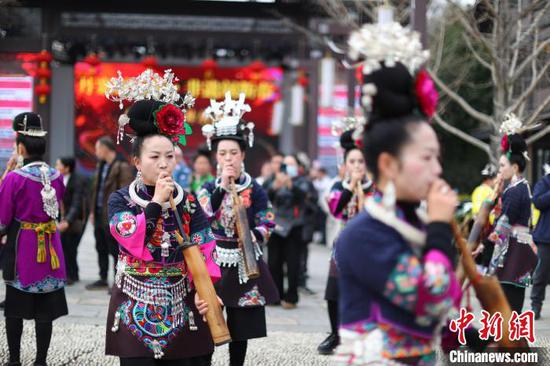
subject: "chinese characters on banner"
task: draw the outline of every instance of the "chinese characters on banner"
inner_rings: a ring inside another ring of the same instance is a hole
[[[204,142],[200,126],[205,123],[203,112],[210,103],[210,99],[223,99],[226,91],[230,89],[233,98],[237,98],[240,92],[246,93],[246,102],[251,105],[252,111],[246,114],[245,119],[254,122],[256,126],[254,132],[265,138],[271,138],[271,116],[273,104],[280,99],[280,84],[282,80],[282,69],[272,67],[235,67],[229,68],[200,66],[194,67],[183,67],[157,66],[152,69],[163,76],[165,69],[171,69],[179,80],[179,86],[182,94],[188,91],[196,98],[195,107],[187,112],[186,118],[193,130],[193,135],[188,138],[186,152],[193,151]],[[75,64],[75,121],[77,156],[81,165],[86,169],[93,169],[95,164],[93,157],[95,140],[104,135],[116,136],[118,116],[122,113],[117,104],[105,99],[105,84],[120,70],[124,78],[137,76],[147,68],[143,64],[103,63],[93,66],[83,62]],[[126,139],[122,145],[128,158],[130,144]],[[129,104],[125,104],[124,108],[128,108]]]

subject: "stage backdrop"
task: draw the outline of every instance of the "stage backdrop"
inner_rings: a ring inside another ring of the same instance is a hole
[[[253,174],[258,174],[262,159],[267,158],[270,146],[274,146],[276,138],[271,131],[272,109],[274,102],[280,99],[279,88],[282,78],[281,68],[262,67],[256,63],[249,67],[223,68],[207,64],[200,67],[179,67],[161,66],[152,68],[161,75],[170,67],[179,80],[179,86],[182,94],[189,90],[196,99],[195,107],[187,112],[187,120],[193,128],[193,135],[187,138],[187,147],[184,152],[189,162],[198,147],[206,143],[201,131],[201,126],[206,122],[202,113],[210,103],[210,99],[223,99],[226,91],[230,90],[234,99],[243,91],[246,95],[246,101],[251,107],[252,111],[246,114],[244,118],[255,123],[255,147],[247,153],[247,169]],[[105,84],[120,71],[124,77],[137,76],[147,68],[141,64],[103,63],[94,66],[83,62],[75,64],[75,108],[76,152],[80,168],[89,173],[95,168],[94,146],[97,139],[107,134],[116,140],[117,120],[122,112],[117,104],[105,99]],[[126,137],[119,147],[119,152],[129,159],[131,148],[130,141]]]

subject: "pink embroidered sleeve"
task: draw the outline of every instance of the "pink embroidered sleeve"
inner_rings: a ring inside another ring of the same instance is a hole
[[[461,291],[450,262],[444,254],[437,250],[430,250],[422,259],[407,253],[401,255],[386,282],[384,292],[385,297],[395,304],[415,314],[417,323],[421,325],[428,325],[444,316],[453,306],[459,306]]]
[[[141,213],[136,216],[131,211],[124,211],[113,214],[110,223],[110,232],[117,241],[128,253],[137,258],[146,261],[152,261],[153,258],[150,252],[145,246],[146,226],[146,221],[145,214]]]
[[[342,219],[343,217],[343,210],[337,213],[336,212],[337,207],[339,202],[342,195],[342,191],[338,190],[333,190],[329,193],[328,200],[328,204],[330,212],[334,217],[338,219]]]

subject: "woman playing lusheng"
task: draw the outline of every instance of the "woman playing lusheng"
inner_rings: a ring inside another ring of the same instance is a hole
[[[138,171],[137,177],[129,186],[113,193],[109,199],[110,230],[120,246],[121,253],[118,259],[116,279],[109,307],[106,347],[106,354],[119,356],[121,365],[209,365],[213,351],[213,343],[206,323],[200,321],[200,315],[205,313],[205,304],[196,297],[193,281],[185,263],[182,251],[176,240],[177,223],[169,203],[170,196],[174,200],[178,214],[182,219],[185,232],[194,243],[198,244],[204,256],[208,270],[213,281],[220,278],[219,268],[212,260],[215,243],[209,224],[201,208],[192,195],[184,191],[171,177],[176,163],[173,143],[185,144],[185,135],[190,133],[183,111],[185,104],[174,105],[179,99],[175,92],[175,99],[148,100],[142,95],[133,95],[132,101],[137,100],[119,120],[122,128],[128,123],[137,135],[133,143],[134,162]],[[140,84],[141,79],[148,79],[152,76],[146,72],[135,80],[123,81],[129,84]],[[164,92],[173,84],[167,80]],[[128,95],[118,91],[117,95]]]
[[[525,288],[531,285],[531,275],[534,270],[538,260],[534,243],[530,234],[531,204],[531,194],[529,184],[522,175],[526,165],[527,146],[525,141],[517,132],[522,123],[513,115],[509,115],[507,120],[503,122],[501,130],[505,132],[502,141],[502,155],[499,162],[499,174],[502,180],[511,182],[502,193],[501,204],[501,211],[489,240],[495,244],[489,268],[490,273],[496,273],[511,308],[519,314],[522,310],[525,294]]]
[[[352,57],[362,56],[363,70],[362,104],[368,113],[368,121],[364,133],[365,159],[377,190],[367,201],[366,209],[349,222],[337,241],[335,257],[340,278],[340,330],[341,344],[336,353],[335,360],[337,364],[350,365],[378,364],[407,365],[436,365],[435,351],[438,330],[448,317],[451,310],[460,304],[460,288],[454,272],[455,256],[450,225],[457,203],[457,195],[441,177],[440,148],[435,132],[427,120],[434,113],[437,95],[429,76],[423,71],[417,73],[416,68],[426,59],[417,36],[413,35],[396,23],[365,26],[351,37]],[[400,52],[394,53],[391,47],[383,47],[387,55],[377,54],[379,37],[388,37],[390,32]],[[422,200],[427,202],[427,212],[418,209]],[[400,47],[401,41],[411,46],[406,49]]]
[[[230,366],[239,366],[244,364],[247,347],[247,339],[266,337],[266,328],[265,305],[280,301],[278,292],[262,256],[261,246],[266,244],[275,225],[271,206],[263,189],[244,169],[245,148],[253,144],[252,123],[244,123],[240,118],[250,108],[244,103],[244,94],[239,102],[231,100],[229,94],[223,103],[213,103],[209,110],[214,124],[203,126],[203,132],[207,138],[208,144],[215,152],[218,165],[218,176],[216,180],[205,184],[197,197],[210,220],[216,241],[217,262],[221,268],[222,278],[215,286],[226,307],[229,330],[233,341],[229,344]],[[246,275],[242,250],[239,246],[239,240],[231,191],[232,180],[234,180],[235,190],[246,212],[260,277],[252,279]],[[220,112],[230,103],[236,107],[229,113]],[[244,127],[250,131],[246,136]]]
[[[344,151],[344,163],[346,172],[346,176],[344,180],[338,181],[331,187],[328,197],[328,205],[331,215],[340,220],[345,224],[358,213],[363,210],[364,199],[372,192],[372,182],[368,180],[367,175],[366,165],[363,153],[354,140],[353,136],[354,130],[348,130],[341,135],[340,140],[340,144]],[[339,342],[338,329],[338,298],[339,294],[338,281],[338,275],[335,261],[333,256],[331,256],[329,271],[325,292],[325,299],[327,302],[327,306],[331,328],[331,332],[327,338],[317,347],[320,354],[332,354]],[[358,194],[358,187],[361,187],[361,195]]]

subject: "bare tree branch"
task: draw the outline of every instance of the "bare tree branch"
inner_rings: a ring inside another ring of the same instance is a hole
[[[527,146],[528,145],[530,145],[546,135],[546,134],[550,133],[550,125],[548,125],[540,131],[526,139]]]
[[[525,126],[530,126],[536,123],[538,117],[545,109],[549,104],[550,106],[550,94],[548,95],[547,95],[545,99],[538,107],[529,117],[529,119],[525,122]]]
[[[440,25],[440,31],[439,38],[437,44],[437,49],[435,61],[433,67],[434,72],[438,73],[441,62],[445,40],[446,29],[446,25],[444,23]]]
[[[472,44],[469,38],[463,34],[462,35],[462,36],[465,41],[467,46],[470,50],[478,62],[483,66],[492,71],[493,70],[493,66],[483,59],[475,49]]]
[[[428,71],[433,79],[440,88],[452,99],[456,102],[469,114],[474,118],[484,123],[492,125],[494,120],[488,115],[484,113],[480,112],[475,109],[463,98],[455,92],[450,89],[445,83],[441,81],[438,77],[432,70],[428,69]]]
[[[477,28],[472,26],[472,22],[468,14],[457,4],[451,0],[447,0],[447,1],[455,11],[455,13],[467,32],[478,41],[486,48],[494,62],[496,61],[496,54],[495,49],[491,43],[481,34]]]
[[[512,76],[517,65],[517,61],[519,56],[519,52],[520,50],[518,46],[517,48],[513,49],[513,56],[510,68],[509,69],[509,77],[513,77]],[[521,35],[522,22],[522,18],[518,17],[517,21],[516,32],[516,41],[519,45],[520,41]],[[518,10],[522,9],[521,8],[522,0],[518,0]]]
[[[355,5],[358,10],[366,14],[369,18],[373,20],[376,18],[375,14],[372,9],[366,6],[365,6],[363,2],[359,0],[354,0]]]
[[[437,124],[447,131],[451,133],[465,141],[479,148],[485,152],[490,158],[491,154],[491,150],[489,145],[474,137],[451,125],[444,121],[438,113],[434,114],[434,119]]]
[[[540,44],[529,56],[524,59],[524,60],[516,70],[514,75],[510,75],[511,80],[510,80],[512,83],[516,81],[530,64],[533,59],[537,57],[541,52],[545,50],[546,46],[550,45],[550,38],[549,38],[540,43]]]
[[[546,0],[534,0],[536,1],[532,1],[519,15],[519,17],[523,18],[533,13],[541,3],[546,2],[548,1]]]
[[[531,82],[528,88],[518,97],[516,101],[510,109],[510,111],[515,112],[535,90],[539,83],[545,76],[545,72],[550,66],[550,61],[540,70],[538,76],[532,78]]]
[[[529,27],[525,32],[523,32],[522,36],[517,39],[516,43],[514,43],[511,47],[514,49],[520,48],[521,43],[536,29],[537,29],[541,20],[545,14],[550,8],[550,1],[546,1],[546,3],[544,7],[534,18]],[[522,19],[521,15],[518,19]]]

